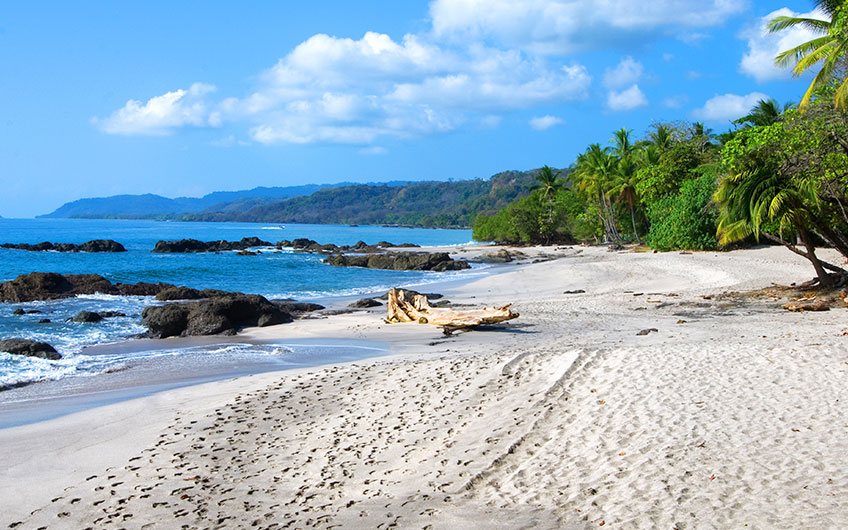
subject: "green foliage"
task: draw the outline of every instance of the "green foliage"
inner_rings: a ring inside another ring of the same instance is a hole
[[[238,210],[210,211],[192,216],[187,220],[257,222],[360,224],[383,224],[436,227],[468,227],[478,213],[495,211],[505,207],[513,201],[528,195],[537,178],[538,171],[509,171],[498,174],[487,180],[482,179],[441,182],[422,182],[395,186],[381,185],[353,185],[321,190],[310,195],[279,201],[263,201]]]
[[[703,139],[699,137],[676,142],[662,152],[659,156],[659,160],[656,164],[646,165],[637,171],[636,190],[640,197],[649,205],[655,201],[676,194],[684,182],[693,177],[692,171],[703,164],[713,162],[716,153],[709,149],[705,149]]]
[[[473,226],[473,239],[480,241],[491,241],[510,244],[546,244],[573,241],[568,228],[565,205],[568,195],[567,191],[559,190],[553,198],[546,198],[540,190],[518,200],[493,215],[480,214],[475,219]]]
[[[652,248],[663,251],[682,249],[689,250],[711,250],[717,248],[716,233],[716,210],[712,202],[712,197],[716,189],[716,168],[705,168],[700,176],[683,182],[677,194],[659,199],[652,203],[648,209],[650,224],[647,241]]]

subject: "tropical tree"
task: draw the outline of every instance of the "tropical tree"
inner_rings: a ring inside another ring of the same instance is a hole
[[[630,213],[633,235],[636,241],[641,244],[641,239],[638,231],[636,217],[636,209],[639,202],[636,188],[638,164],[636,157],[636,149],[631,139],[632,131],[622,128],[614,132],[612,153],[618,158],[612,182],[610,193],[622,200],[628,207]]]
[[[775,99],[762,99],[752,108],[748,114],[732,122],[737,125],[748,126],[766,126],[771,125],[781,120],[784,113],[793,107],[793,103],[786,103],[782,108]]]
[[[577,184],[578,189],[597,202],[598,216],[604,230],[604,239],[606,243],[621,243],[621,238],[616,225],[615,214],[609,192],[611,188],[616,169],[617,161],[616,157],[611,154],[609,148],[602,147],[595,142],[582,154],[578,156],[575,170],[572,175]]]
[[[846,166],[842,157],[842,170],[833,175],[824,169],[832,165],[832,146],[823,144],[821,139],[827,136],[811,130],[810,118],[802,116],[799,123],[794,118],[768,126],[744,129],[731,141],[725,145],[722,161],[728,173],[721,181],[714,198],[720,209],[717,234],[721,244],[742,240],[750,236],[766,238],[783,245],[812,262],[820,285],[831,286],[834,280],[827,270],[845,275],[845,270],[822,260],[816,255],[815,240],[824,240],[844,255],[848,255],[847,218],[840,212],[844,191],[832,198],[830,184],[835,179],[845,178]]]
[[[532,190],[537,193],[544,208],[544,218],[541,220],[542,232],[546,237],[545,243],[548,244],[554,228],[555,206],[555,199],[558,192],[562,190],[564,185],[559,171],[555,171],[550,167],[545,164],[538,172],[536,176],[537,181]]]
[[[662,123],[658,123],[653,126],[651,131],[648,134],[648,142],[656,147],[660,153],[671,147],[675,140],[674,129],[669,125]]]
[[[770,20],[767,26],[770,32],[777,32],[800,26],[811,30],[819,35],[811,40],[779,53],[774,60],[777,65],[785,67],[794,64],[792,74],[798,77],[816,65],[821,65],[819,72],[814,77],[800,103],[802,109],[807,107],[817,89],[833,81],[837,81],[838,87],[834,99],[836,107],[841,109],[848,108],[848,79],[845,62],[848,57],[848,7],[845,0],[818,0],[817,5],[830,19],[824,20],[809,17],[779,16]]]

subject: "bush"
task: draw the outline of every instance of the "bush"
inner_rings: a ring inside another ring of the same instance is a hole
[[[650,228],[647,238],[648,244],[653,248],[661,251],[680,250],[712,250],[718,247],[716,236],[717,212],[711,201],[717,185],[715,173],[711,171],[704,171],[702,176],[683,182],[678,193],[672,196],[656,200],[648,206],[648,217],[650,221]]]
[[[562,202],[564,192],[560,192],[554,200],[552,207],[542,203],[537,193],[518,200],[493,215],[480,214],[475,219],[473,225],[473,238],[478,241],[491,241],[507,244],[545,244],[569,242],[574,241],[567,228],[566,215]]]

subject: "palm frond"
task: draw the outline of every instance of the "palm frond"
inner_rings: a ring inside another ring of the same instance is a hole
[[[778,32],[798,26],[823,33],[827,33],[831,26],[831,22],[829,21],[805,17],[778,16],[770,20],[767,24],[767,28],[770,33]]]

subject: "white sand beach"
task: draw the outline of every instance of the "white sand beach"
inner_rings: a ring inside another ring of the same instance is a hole
[[[251,337],[366,339],[391,343],[392,356],[340,365],[258,375],[190,387],[94,409],[35,424],[0,430],[4,464],[0,473],[0,528],[525,528],[845,528],[848,524],[848,310],[791,314],[768,300],[734,303],[715,298],[718,293],[807,280],[813,276],[809,263],[779,247],[720,253],[666,253],[609,252],[599,247],[523,250],[558,255],[560,259],[505,267],[503,272],[442,291],[454,303],[480,305],[513,303],[522,316],[504,331],[472,331],[445,338],[436,327],[382,324],[383,308],[246,332]],[[461,257],[480,249],[451,249]]]

